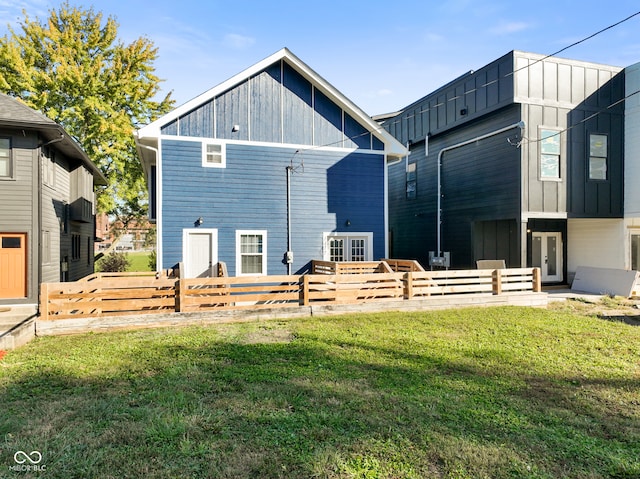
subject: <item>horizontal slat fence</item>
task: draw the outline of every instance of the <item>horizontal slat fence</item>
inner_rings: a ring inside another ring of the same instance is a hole
[[[41,319],[62,319],[81,316],[89,316],[93,317],[138,314],[149,314],[175,311],[175,279],[156,279],[155,276],[145,277],[94,278],[89,281],[81,281],[70,283],[43,283],[41,293],[42,298],[40,311]]]
[[[379,273],[389,273],[393,272],[388,263],[384,261],[357,261],[337,262],[313,260],[311,264],[311,274],[326,274],[330,275],[343,274],[356,274]]]
[[[302,305],[307,305],[313,302],[333,302],[342,304],[385,300],[404,299],[404,273],[369,273],[363,274],[309,275],[303,276]]]
[[[513,292],[541,292],[540,270],[536,268],[430,271],[401,271],[414,268],[409,263],[390,266],[385,262],[386,267],[375,267],[386,271],[400,268],[400,272],[378,272],[327,274],[202,278],[177,280],[153,275],[139,276],[97,277],[73,283],[46,283],[42,285],[40,315],[42,320],[177,312],[294,307],[315,304],[353,304],[378,301],[424,299],[432,296],[455,295],[496,295]],[[353,271],[350,264],[346,271]]]
[[[393,272],[405,272],[424,271],[424,269],[417,260],[413,260],[384,259],[380,261],[387,264]]]
[[[178,282],[177,293],[178,306],[177,310],[183,312],[217,309],[241,309],[275,307],[291,307],[300,305],[300,286],[301,276],[284,276],[260,276],[209,278],[182,279]]]

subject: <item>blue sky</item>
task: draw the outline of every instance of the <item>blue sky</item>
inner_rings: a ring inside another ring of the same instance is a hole
[[[145,35],[160,49],[155,71],[163,80],[163,92],[172,91],[178,105],[220,83],[285,46],[370,115],[398,110],[469,70],[475,70],[513,49],[550,54],[640,10],[637,0],[584,1],[542,0],[535,2],[451,0],[436,2],[427,0],[365,1],[350,0],[309,2],[280,0],[260,1],[238,0],[153,0],[96,0],[92,2],[70,1],[71,5],[94,9],[117,18],[120,38],[126,43]],[[622,66],[640,62],[640,15],[625,23],[562,53],[562,57]],[[7,34],[7,24],[17,27],[24,9],[31,18],[46,18],[50,9],[58,6],[61,1],[27,0],[0,0],[0,35]]]

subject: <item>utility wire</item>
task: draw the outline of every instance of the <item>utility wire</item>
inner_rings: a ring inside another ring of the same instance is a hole
[[[411,119],[417,116],[435,109],[446,105],[448,102],[458,100],[468,94],[474,93],[516,73],[531,67],[536,64],[544,61],[597,36],[628,21],[636,16],[640,15],[640,10],[617,22],[606,27],[553,53],[549,54],[526,65],[508,73],[501,77],[485,83],[446,100],[420,110],[410,115],[404,116],[390,123],[386,123],[376,128],[376,131],[382,131],[387,130],[387,126],[399,124],[403,121]],[[346,141],[353,141],[361,137],[368,135],[371,131],[366,132],[329,143],[325,144],[297,150],[293,156],[304,151],[343,144]],[[604,108],[602,111],[594,113],[576,124],[558,132],[558,134],[571,129],[620,103],[639,92],[637,91],[629,95]],[[541,141],[539,140],[528,140],[528,142]]]

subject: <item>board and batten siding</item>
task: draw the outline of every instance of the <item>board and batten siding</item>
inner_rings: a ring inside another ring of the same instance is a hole
[[[513,67],[513,51],[476,71],[465,74],[403,109],[401,114],[384,123],[384,127],[402,143],[422,141],[428,135],[434,136],[474,120],[513,103],[513,82],[511,74]]]
[[[300,145],[305,145],[383,150],[383,143],[287,63],[281,60],[223,93],[208,101],[161,128],[162,135],[207,138]]]
[[[163,268],[171,268],[182,260],[182,229],[192,228],[199,217],[203,218],[202,228],[218,229],[218,259],[226,263],[230,275],[236,275],[236,230],[267,230],[267,274],[284,274],[287,268],[283,261],[287,245],[286,166],[293,166],[295,170],[291,176],[291,203],[292,247],[294,254],[293,272],[304,269],[310,259],[322,259],[322,233],[339,231],[374,232],[373,258],[381,258],[385,255],[384,198],[384,154],[345,149],[301,149],[279,145],[269,146],[230,142],[226,143],[226,168],[207,168],[202,166],[201,141],[194,139],[166,138],[161,139],[163,182],[162,219]]]
[[[640,91],[640,63],[636,63],[625,70],[625,80],[626,84],[625,89],[627,98],[625,102],[625,170],[624,204],[624,216],[627,218],[636,218],[640,217],[640,101],[640,95],[634,93]]]
[[[522,146],[525,158],[529,158],[528,167],[523,170],[523,211],[539,213],[567,213],[571,216],[582,217],[617,217],[622,215],[623,151],[623,104],[610,107],[624,97],[624,75],[619,68],[610,66],[521,52],[514,52],[515,101],[522,104],[523,112],[522,117],[527,126],[527,139]],[[539,136],[541,128],[560,131],[561,149],[560,180],[540,180],[540,147]],[[588,180],[589,133],[607,134],[609,151],[608,178],[604,181]]]

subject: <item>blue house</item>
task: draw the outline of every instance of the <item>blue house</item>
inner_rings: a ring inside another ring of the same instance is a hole
[[[284,274],[305,271],[311,260],[360,261],[379,259],[388,255],[387,163],[405,156],[408,152],[394,137],[287,49],[283,49],[135,132],[138,152],[147,177],[150,195],[150,218],[157,223],[157,256],[159,269],[171,268],[181,263],[185,277],[215,276],[214,264],[224,261],[231,276]]]

